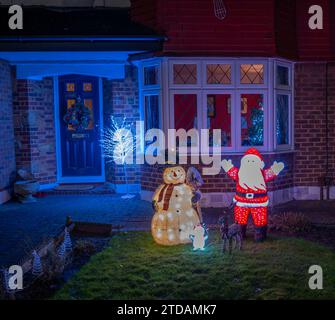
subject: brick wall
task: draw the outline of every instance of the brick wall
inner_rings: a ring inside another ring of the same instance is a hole
[[[131,7],[132,17],[133,21],[138,22],[144,24],[149,27],[154,28],[157,24],[157,9],[158,1],[156,0],[131,0]]]
[[[15,162],[14,139],[13,122],[12,99],[12,76],[11,69],[8,63],[0,60],[0,134],[1,138],[0,147],[0,192],[5,189],[9,188],[15,178],[15,169],[16,171]],[[1,196],[0,198],[0,204],[1,202]]]
[[[274,161],[283,161],[286,167],[279,177],[275,181],[268,183],[268,190],[271,191],[281,189],[289,188],[293,187],[293,170],[294,172],[293,153],[281,154],[268,154],[264,155],[264,159],[266,166],[266,168],[272,165]],[[211,176],[203,176],[204,184],[200,190],[204,193],[220,193],[235,192],[235,184],[222,169],[219,175]],[[142,165],[142,174],[141,181],[142,189],[148,191],[155,191],[158,186],[162,183],[162,176],[165,166],[163,165],[154,165],[156,166]],[[234,165],[238,167],[240,166],[241,155],[226,156],[232,160]],[[201,174],[202,172],[202,165],[191,165],[198,169]],[[189,166],[184,165],[185,171]]]
[[[164,52],[184,53],[225,54],[253,55],[264,56],[273,55],[275,51],[274,25],[273,21],[274,7],[274,1],[262,0],[251,1],[247,0],[225,0],[224,2],[228,11],[227,17],[223,20],[217,19],[214,14],[213,2],[205,0],[171,0],[167,1],[160,1],[160,14],[158,26],[163,30],[169,39],[164,45]]]
[[[127,122],[133,124],[140,119],[138,83],[138,71],[136,67],[132,66],[125,66],[125,79],[119,80],[103,80],[104,118],[104,126],[108,127],[111,115],[117,120],[122,120],[126,116]],[[108,163],[106,166],[106,180],[116,184],[125,184],[125,178],[122,166],[117,166],[113,163]],[[129,184],[140,184],[140,167],[137,165],[127,165],[128,181]],[[133,134],[135,138],[135,132]]]
[[[303,63],[296,65],[295,74],[295,148],[296,152],[295,159],[295,166],[294,181],[296,186],[318,186],[320,178],[326,174],[326,94],[326,63]],[[335,167],[335,82],[335,64],[329,64],[329,81],[329,113],[328,117],[329,137],[329,175],[333,176]]]
[[[277,55],[296,60],[297,56],[297,37],[296,28],[294,28],[296,21],[296,14],[297,14],[295,1],[289,0],[275,0],[275,23],[276,45]]]
[[[334,41],[334,30],[335,25],[334,21],[335,9],[334,0],[296,0],[296,7],[297,11],[296,16],[297,40],[299,53],[298,51],[300,60],[309,60],[307,61],[316,60],[327,60],[334,59],[335,52],[333,47]],[[319,5],[323,8],[324,30],[311,30],[309,27],[308,22],[311,15],[308,12],[311,5]]]
[[[213,0],[132,0],[131,16],[133,20],[155,29],[159,33],[164,33],[169,39],[164,43],[163,52],[167,54],[190,55],[206,55],[279,56],[296,59],[296,55],[303,60],[329,60],[335,58],[334,44],[335,20],[331,18],[335,15],[335,1],[329,0],[224,0],[227,10],[227,17],[223,20],[218,20],[213,13]],[[308,25],[310,15],[308,11],[311,5],[319,5],[323,7],[324,21],[324,30],[311,30]]]
[[[16,155],[17,169],[22,168],[31,171],[36,179],[44,184],[56,182],[56,164],[55,141],[54,109],[53,94],[53,80],[50,78],[45,78],[41,81],[31,80],[17,80],[14,92],[14,126],[16,146]]]

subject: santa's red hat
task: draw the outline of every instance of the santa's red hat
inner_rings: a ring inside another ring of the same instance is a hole
[[[251,155],[253,155],[259,157],[261,161],[264,161],[262,156],[259,151],[255,148],[250,148],[245,152],[244,156]]]

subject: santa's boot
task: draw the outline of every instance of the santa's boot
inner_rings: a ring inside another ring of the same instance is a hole
[[[262,242],[266,240],[267,234],[267,226],[264,226],[260,227],[255,227],[255,241],[258,242]]]
[[[246,238],[247,225],[245,224],[240,224],[242,239],[245,240]]]

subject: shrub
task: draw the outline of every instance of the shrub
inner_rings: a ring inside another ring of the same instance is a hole
[[[90,255],[96,251],[96,248],[93,242],[89,241],[82,240],[78,240],[75,245],[73,251],[75,256],[85,256]]]
[[[312,229],[312,225],[308,218],[303,214],[299,212],[283,212],[285,213],[280,213],[269,216],[269,223],[268,223],[270,230],[281,231],[291,233],[304,232],[308,232]]]

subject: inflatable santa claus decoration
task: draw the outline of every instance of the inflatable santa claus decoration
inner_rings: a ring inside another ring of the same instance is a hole
[[[251,212],[255,227],[255,241],[260,242],[266,240],[267,224],[267,209],[269,202],[266,183],[275,179],[284,168],[284,164],[281,162],[279,163],[275,161],[271,167],[267,169],[264,169],[265,165],[262,156],[256,148],[249,148],[241,159],[241,164],[239,169],[232,164],[232,160],[223,160],[221,165],[230,178],[232,178],[236,183],[236,193],[234,197],[235,209],[234,207],[235,222],[241,225],[243,234],[245,238],[248,217]]]

